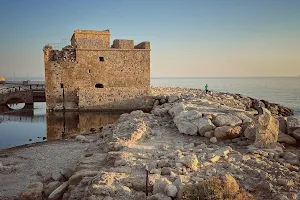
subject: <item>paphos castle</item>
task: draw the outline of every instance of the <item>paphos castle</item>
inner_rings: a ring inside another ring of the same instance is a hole
[[[50,45],[46,45],[43,50],[44,51],[45,73],[46,92],[47,110],[93,110],[97,109],[104,110],[122,110],[149,109],[153,104],[152,99],[148,97],[150,90],[150,42],[144,42],[134,45],[134,40],[115,39],[111,45],[110,40],[110,30],[99,31],[83,30],[75,30],[71,38],[71,45],[65,47],[61,50],[54,50]]]

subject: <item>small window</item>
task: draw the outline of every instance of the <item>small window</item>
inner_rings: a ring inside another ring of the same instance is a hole
[[[104,57],[99,57],[99,59],[102,63],[104,61]]]
[[[103,84],[98,83],[98,84],[95,85],[95,88],[104,88]]]
[[[91,73],[91,69],[89,69],[88,72]]]
[[[61,88],[64,88],[64,84],[61,83],[60,86],[61,84]]]

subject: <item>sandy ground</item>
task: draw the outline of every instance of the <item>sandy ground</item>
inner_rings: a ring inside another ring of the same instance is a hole
[[[37,172],[44,174],[61,170],[66,169],[70,169],[75,168],[78,161],[83,155],[83,153],[88,146],[88,143],[82,143],[72,140],[63,140],[61,141],[57,141],[41,143],[14,148],[4,150],[0,150],[0,197],[11,196],[9,197],[16,196],[23,190],[31,183],[39,180],[39,175],[37,175]]]

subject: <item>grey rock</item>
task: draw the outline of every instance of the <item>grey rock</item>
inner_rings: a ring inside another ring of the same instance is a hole
[[[178,103],[173,106],[169,111],[169,114],[173,117],[174,117],[178,116],[181,112],[185,110],[186,107],[184,103],[180,102],[182,103]]]
[[[300,128],[297,128],[299,129],[294,130],[292,134],[294,138],[298,141],[300,141]]]
[[[66,182],[65,182],[62,184],[49,195],[48,199],[51,200],[56,200],[60,199],[63,195],[63,194],[67,189],[69,184],[67,180]]]
[[[226,126],[234,126],[242,124],[242,120],[238,117],[230,114],[219,114],[221,115],[217,115],[213,121],[213,122],[217,127]]]
[[[217,141],[218,141],[216,137],[212,137],[211,139],[210,137],[210,142],[213,143],[217,143]]]
[[[165,194],[167,194],[167,196],[172,197],[176,197],[178,190],[175,185],[171,184],[167,184],[169,185],[166,185],[165,190]]]
[[[279,131],[278,138],[278,142],[283,142],[287,144],[291,144],[293,145],[297,143],[296,139],[287,134],[286,134],[281,131]]]
[[[239,126],[234,127],[228,126],[224,126],[222,127],[217,127],[215,130],[214,134],[217,139],[232,139],[240,136],[242,128]]]
[[[57,171],[55,172],[53,172],[51,176],[53,180],[58,181],[63,179],[63,177],[61,173]]]
[[[215,126],[211,121],[210,119],[204,118],[199,118],[195,120],[194,119],[193,124],[195,124],[197,126],[199,134],[201,135],[204,134],[209,131],[213,130],[215,127]]]
[[[157,180],[156,180],[153,186],[153,194],[161,193],[164,194],[165,187],[170,184],[172,183],[166,178],[161,178]]]
[[[256,128],[254,124],[253,123],[251,124],[245,129],[244,134],[244,135],[247,139],[252,140],[254,141],[256,136]]]
[[[61,184],[59,181],[54,181],[52,182],[51,182],[45,186],[44,192],[45,196],[46,196],[48,197],[54,190],[58,188]]]

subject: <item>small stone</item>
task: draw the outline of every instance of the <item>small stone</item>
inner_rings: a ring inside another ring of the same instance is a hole
[[[46,197],[47,195],[47,197],[57,188],[61,185],[61,183],[57,181],[53,181],[55,182],[51,182],[45,186],[44,193]]]
[[[172,197],[176,197],[176,195],[178,191],[178,190],[175,185],[171,184],[167,185],[166,184],[165,190],[165,194],[166,192],[167,196]]]
[[[210,137],[210,142],[213,143],[217,143],[217,138],[216,137],[212,137],[211,139]]]
[[[285,179],[281,178],[280,177],[277,181],[279,185],[286,186],[293,186],[294,185],[294,181],[292,180]]]
[[[161,170],[161,174],[164,175],[170,175],[171,169],[170,167],[163,167]]]
[[[54,181],[58,181],[63,179],[63,177],[60,172],[56,172],[58,171],[54,172],[53,172],[51,176]]]

